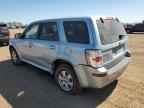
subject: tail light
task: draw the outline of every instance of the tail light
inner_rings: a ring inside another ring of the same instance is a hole
[[[10,40],[11,37],[11,32],[8,32],[8,36]]]
[[[103,62],[103,58],[101,50],[86,50],[86,56],[88,64],[89,65],[93,67],[97,67],[95,68],[101,67]]]
[[[10,32],[8,32],[8,36],[10,36]]]

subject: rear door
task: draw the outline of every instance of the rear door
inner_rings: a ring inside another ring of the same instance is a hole
[[[124,57],[124,55],[127,49],[127,35],[123,26],[118,20],[114,19],[102,19],[100,20],[96,20],[98,29],[101,42],[102,46],[103,63],[103,65],[107,66],[107,68],[109,68],[121,61]]]
[[[58,57],[59,51],[59,46],[60,42],[59,41],[60,37],[59,39],[58,27],[58,23],[55,21],[47,21],[49,22],[45,22],[41,23],[40,31],[40,35],[38,41],[37,39],[34,45],[36,52],[37,63],[38,65],[43,67],[44,69],[49,71],[50,73],[52,68],[52,63],[55,58]]]
[[[60,23],[60,28],[62,28],[61,32],[62,36],[62,41],[60,47],[61,55],[65,57],[65,59],[66,59],[71,62],[77,64],[87,64],[87,61],[85,55],[85,50],[88,49],[92,49],[93,47],[93,39],[91,26],[90,21],[88,18],[70,18],[66,19],[62,19]]]

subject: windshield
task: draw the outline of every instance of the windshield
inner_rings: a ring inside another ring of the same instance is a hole
[[[97,23],[100,36],[102,44],[104,45],[113,43],[119,41],[125,37],[126,35],[125,29],[124,28],[122,24],[118,21],[114,19],[107,19],[103,20],[98,20],[96,21]]]

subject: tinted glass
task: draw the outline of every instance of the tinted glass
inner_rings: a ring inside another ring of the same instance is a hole
[[[2,23],[0,23],[0,34],[6,34],[7,36],[8,29],[6,24]]]
[[[0,33],[3,32],[8,32],[8,28],[6,27],[1,27],[0,25]]]
[[[104,23],[103,24],[101,20],[97,20],[96,22],[97,22],[99,32],[102,44],[104,45],[113,43],[119,41],[126,36],[126,33],[124,28],[122,24],[116,20],[103,20]]]
[[[41,39],[52,41],[58,41],[59,39],[58,32],[57,23],[55,22],[46,22],[48,23],[43,23],[42,26],[40,34],[40,39]]]
[[[38,32],[39,24],[34,24],[29,27],[28,28],[24,34],[25,38],[32,39],[33,39],[37,38]]]
[[[67,41],[70,43],[74,43],[85,44],[89,44],[89,35],[87,26],[85,22],[83,21],[65,21],[64,24],[64,29],[66,36]]]
[[[0,27],[7,27],[7,25],[3,23],[0,23]]]

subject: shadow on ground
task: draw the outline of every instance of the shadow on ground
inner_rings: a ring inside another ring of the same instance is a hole
[[[100,104],[112,93],[115,88],[117,84],[117,80],[112,83],[104,88],[99,90],[95,89],[91,89],[89,88],[82,91],[82,93],[75,95],[68,95],[61,91],[56,85],[53,78],[48,73],[34,67],[30,65],[26,64],[22,66],[18,67],[13,65],[10,60],[6,60],[8,61],[4,61],[0,62],[0,94],[15,108],[94,108]]]
[[[3,43],[0,43],[0,47],[4,47],[8,45],[5,44]]]

